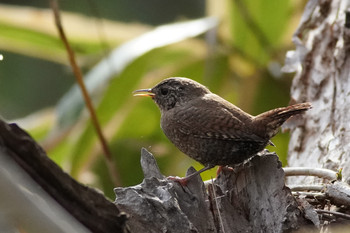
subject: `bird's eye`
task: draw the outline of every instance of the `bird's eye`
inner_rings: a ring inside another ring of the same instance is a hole
[[[168,89],[164,88],[163,87],[160,91],[162,95],[167,95],[168,93]]]

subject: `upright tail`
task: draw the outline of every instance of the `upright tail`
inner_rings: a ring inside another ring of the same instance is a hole
[[[307,103],[301,103],[285,107],[270,110],[259,115],[254,118],[254,123],[260,127],[264,127],[265,137],[271,138],[277,134],[280,126],[290,117],[304,112],[311,108],[311,103],[305,102]]]

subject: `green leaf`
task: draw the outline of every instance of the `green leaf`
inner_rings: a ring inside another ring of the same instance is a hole
[[[186,22],[171,24],[158,27],[151,31],[123,44],[111,52],[109,56],[98,63],[85,77],[85,84],[91,96],[95,95],[103,89],[108,84],[110,80],[116,77],[124,70],[126,66],[139,57],[156,48],[179,42],[186,39],[200,35],[216,26],[217,26],[217,20],[213,18],[203,18]],[[79,88],[75,85],[61,100],[57,107],[58,115],[58,121],[60,128],[68,127],[76,122],[84,105],[82,97]]]

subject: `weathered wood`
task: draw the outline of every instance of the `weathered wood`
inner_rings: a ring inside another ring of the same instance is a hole
[[[182,187],[179,183],[167,180],[160,172],[153,155],[149,153],[146,149],[142,149],[141,158],[144,175],[146,177],[141,184],[132,187],[122,188],[115,188],[116,198],[115,202],[120,209],[129,215],[129,220],[127,224],[132,232],[214,232],[214,223],[208,208],[209,204],[206,200],[205,195],[204,184],[198,176],[188,182],[187,187]]]
[[[7,155],[24,169],[35,182],[52,197],[76,219],[93,232],[99,233],[118,232],[124,232],[124,225],[126,218],[113,203],[106,199],[104,195],[91,188],[80,184],[63,171],[60,167],[47,157],[46,153],[42,149],[27,133],[14,124],[8,124],[0,119],[0,150],[6,153],[1,153],[2,157]]]
[[[285,174],[276,154],[265,151],[242,164],[236,166],[232,169],[224,168],[215,181],[206,188],[199,176],[191,179],[185,187],[176,182],[167,179],[161,173],[154,158],[147,150],[143,149],[141,163],[145,178],[141,184],[132,187],[116,188],[116,205],[105,199],[103,195],[90,188],[81,185],[71,178],[49,159],[41,148],[22,130],[15,125],[8,125],[0,120],[0,145],[1,155],[16,162],[32,177],[34,181],[72,215],[93,232],[121,232],[125,230],[124,225],[131,232],[286,232],[306,225],[313,227],[322,227],[325,223],[324,219],[331,218],[333,222],[346,222],[350,215],[346,211],[346,207],[350,205],[350,189],[348,184],[338,181],[327,184],[323,194],[323,199],[315,198],[312,192],[301,192],[293,197],[289,188],[284,185]],[[326,210],[329,205],[333,205],[333,211]],[[125,211],[129,217],[128,221],[121,211]],[[188,173],[194,173],[194,169],[190,167]]]
[[[334,183],[328,184],[327,183],[325,192],[327,197],[336,205],[341,205],[350,206],[350,187],[348,184],[341,182],[336,182]]]
[[[312,101],[313,109],[305,113],[303,119],[291,127],[291,139],[289,145],[289,157],[288,164],[293,167],[304,166],[330,169],[336,171],[343,167],[343,175],[346,179],[350,177],[350,94],[350,29],[348,24],[346,27],[346,14],[349,10],[349,0],[310,0],[306,6],[299,26],[292,38],[297,50],[288,52],[284,70],[290,72],[296,72],[293,82],[291,92],[292,102]],[[293,177],[294,183],[313,183],[320,179],[302,177],[297,179]]]
[[[227,208],[227,212],[235,212],[237,215],[237,210],[241,208],[240,215],[246,216],[249,225],[253,232],[259,232],[259,229],[265,232],[281,232],[287,229],[294,229],[298,227],[298,219],[301,215],[296,203],[289,189],[284,184],[284,173],[280,162],[276,154],[264,152],[261,156],[256,156],[246,163],[239,166],[234,172],[227,170],[216,180],[218,185],[227,198],[231,201],[232,207],[227,205],[222,207]],[[240,225],[238,219],[231,222],[232,226]]]
[[[167,179],[161,175],[152,155],[142,148],[141,158],[145,178],[141,184],[131,187],[115,189],[117,206],[129,215],[128,226],[132,232],[282,232],[288,230],[297,229],[303,220],[302,213],[299,209],[296,201],[288,188],[284,184],[284,173],[277,155],[266,151],[247,162],[237,166],[233,170],[224,168],[213,184],[209,186],[210,192],[206,192],[203,182],[199,176],[189,180],[187,186],[182,186],[178,183]],[[194,168],[190,168],[189,173],[194,172]]]

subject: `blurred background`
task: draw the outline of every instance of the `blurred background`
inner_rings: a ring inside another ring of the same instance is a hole
[[[306,1],[250,0],[179,0],[175,1],[153,0],[143,1],[109,0],[63,0],[59,1],[63,26],[83,72],[99,118],[113,155],[122,186],[137,185],[143,178],[140,163],[140,151],[143,146],[154,154],[163,174],[183,176],[190,165],[199,170],[202,166],[178,151],[163,134],[160,128],[160,112],[151,99],[132,97],[132,90],[151,87],[165,78],[175,76],[188,77],[208,86],[210,90],[254,115],[270,109],[288,105],[292,75],[281,73],[286,52],[294,48],[291,38],[301,16]],[[109,198],[114,199],[113,189],[114,185],[105,164],[100,145],[77,87],[64,46],[58,36],[48,1],[0,0],[0,53],[2,57],[0,64],[0,116],[10,122],[15,122],[28,131],[43,147],[53,160],[80,182],[101,189]],[[277,136],[272,140],[276,146],[267,148],[277,153],[285,166],[289,135],[285,133]],[[202,175],[205,180],[215,176],[215,169]]]

